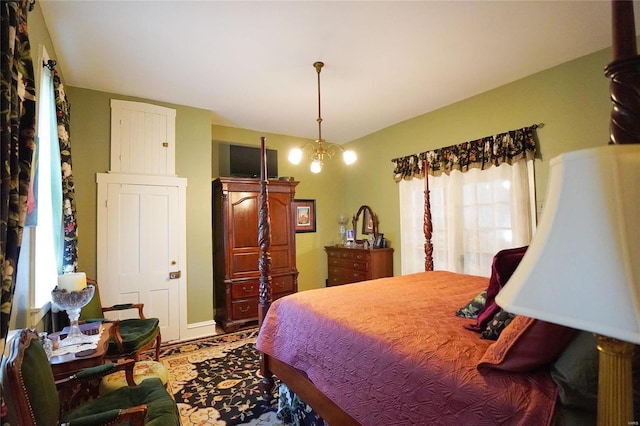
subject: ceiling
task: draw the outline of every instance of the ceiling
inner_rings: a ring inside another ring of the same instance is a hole
[[[317,138],[317,74],[312,64],[319,60],[326,63],[321,73],[322,134],[330,142],[343,143],[611,45],[611,13],[608,1],[170,1],[39,1],[54,45],[58,65],[66,85],[138,97],[211,110],[212,123],[313,139]],[[635,2],[636,24],[640,23],[640,6]]]

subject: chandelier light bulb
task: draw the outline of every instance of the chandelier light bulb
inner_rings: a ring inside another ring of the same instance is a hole
[[[315,160],[311,163],[310,170],[311,172],[316,174],[321,172],[322,168],[322,164],[320,161],[316,160]]]
[[[290,151],[288,158],[289,161],[294,164],[297,165],[301,162],[303,153],[301,149],[299,148],[295,148]]]
[[[343,159],[346,165],[350,165],[354,163],[357,159],[356,153],[352,150],[348,150],[343,152]]]

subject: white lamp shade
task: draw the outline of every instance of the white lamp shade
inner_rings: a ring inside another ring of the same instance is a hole
[[[628,145],[611,145],[564,154],[550,160],[549,185],[543,213],[535,236],[518,268],[496,298],[497,303],[507,311],[634,343],[640,342],[640,144]]]

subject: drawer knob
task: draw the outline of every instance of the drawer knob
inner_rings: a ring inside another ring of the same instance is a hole
[[[276,282],[274,285],[277,287],[282,288],[284,287],[284,282]]]
[[[248,305],[244,307],[240,307],[239,309],[241,313],[245,313],[249,311],[250,307]]]
[[[246,286],[243,286],[242,288],[245,293],[249,293],[253,291],[254,287],[252,284],[248,289]]]

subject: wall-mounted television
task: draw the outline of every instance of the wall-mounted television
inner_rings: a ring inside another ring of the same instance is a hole
[[[260,147],[220,144],[220,174],[224,176],[255,178],[260,178]],[[266,149],[267,163],[267,177],[274,179],[278,177],[278,167],[277,150],[271,149]]]

